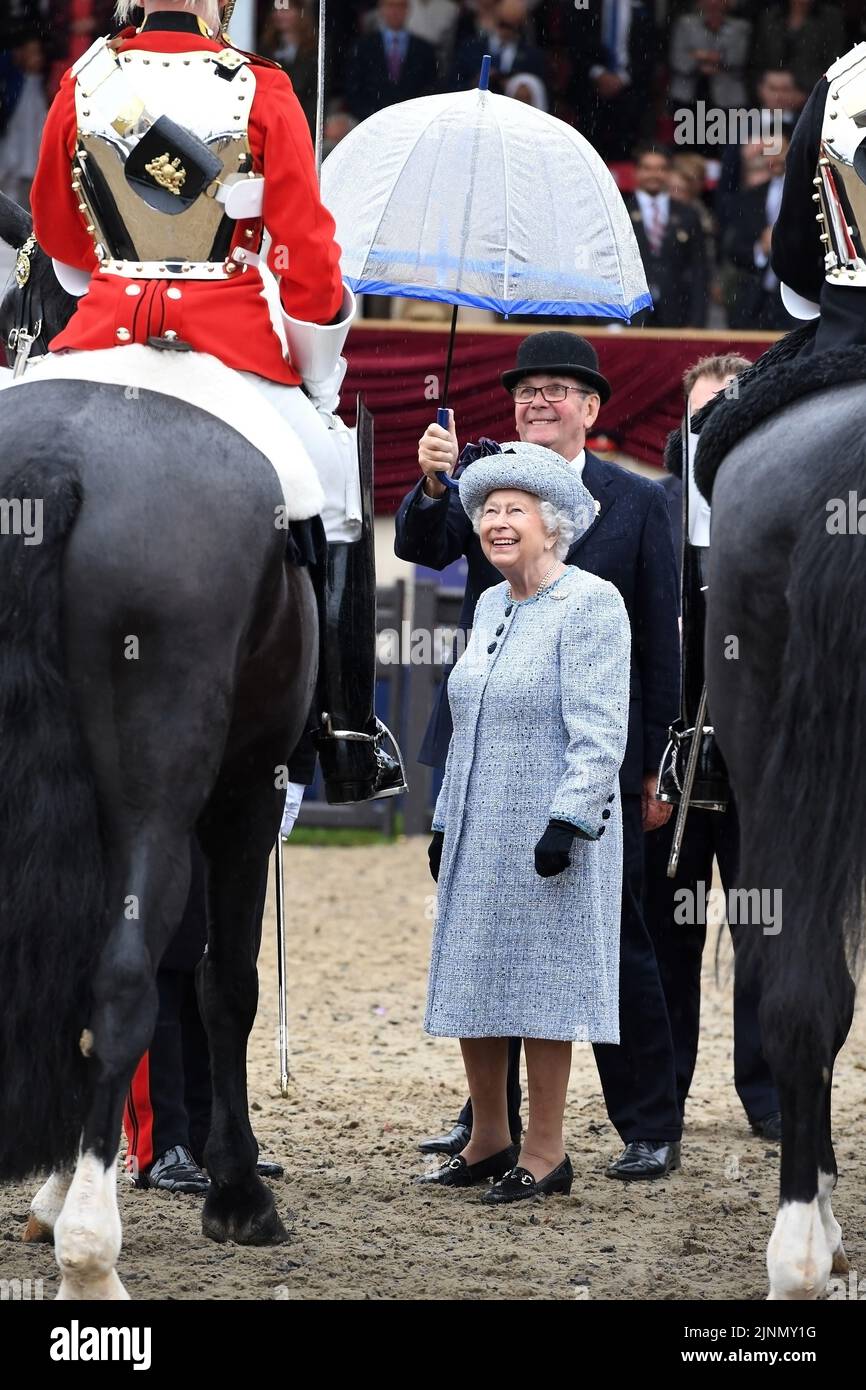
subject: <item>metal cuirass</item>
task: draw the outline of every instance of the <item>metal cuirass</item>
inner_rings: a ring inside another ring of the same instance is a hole
[[[860,43],[832,65],[827,73],[828,93],[822,129],[819,163],[813,183],[816,189],[814,200],[821,210],[815,214],[824,251],[826,279],[829,284],[866,288],[866,43]]]
[[[76,65],[77,148],[73,166],[73,185],[93,239],[101,270],[133,278],[224,278],[241,267],[226,261],[236,218],[260,216],[263,180],[253,175],[248,133],[249,113],[255,91],[255,73],[244,55],[232,49],[171,54],[133,50],[118,54],[101,38]]]

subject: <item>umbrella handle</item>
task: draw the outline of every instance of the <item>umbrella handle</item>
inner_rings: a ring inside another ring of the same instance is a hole
[[[448,407],[439,407],[437,410],[437,423],[443,428],[448,430],[450,422],[450,413]],[[441,473],[438,478],[446,487],[452,490],[459,490],[459,482],[445,473]]]

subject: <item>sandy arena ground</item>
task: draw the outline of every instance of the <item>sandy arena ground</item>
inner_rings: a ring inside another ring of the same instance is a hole
[[[290,910],[291,1097],[279,1098],[272,908],[266,926],[259,1019],[251,1043],[249,1076],[253,1124],[264,1156],[282,1159],[288,1176],[274,1187],[291,1243],[266,1250],[216,1245],[201,1237],[198,1199],[121,1189],[124,1241],[118,1271],[134,1299],[198,1299],[761,1299],[765,1293],[764,1251],[775,1213],[779,1153],[749,1133],[732,1082],[730,957],[725,932],[718,985],[707,945],[701,1054],[687,1117],[683,1170],[662,1183],[624,1185],[604,1178],[604,1165],[619,1147],[606,1115],[590,1048],[576,1048],[566,1120],[567,1146],[579,1175],[570,1198],[531,1202],[492,1213],[478,1204],[477,1190],[449,1193],[413,1188],[411,1178],[425,1167],[413,1141],[454,1120],[466,1090],[456,1041],[427,1039],[421,1031],[431,919],[424,839],[409,839],[390,846],[329,849],[289,846],[286,856]],[[837,1068],[834,1093],[836,1149],[841,1176],[835,1202],[852,1268],[866,1274],[863,1125],[866,1096],[866,1030],[862,1006]],[[32,1188],[0,1188],[0,1278],[41,1278],[46,1299],[57,1291],[57,1272],[50,1247],[18,1243]]]

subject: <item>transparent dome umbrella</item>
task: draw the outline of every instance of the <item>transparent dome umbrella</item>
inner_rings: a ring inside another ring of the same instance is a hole
[[[485,57],[478,89],[414,99],[378,111],[343,138],[322,165],[322,200],[335,218],[343,277],[354,291],[439,301],[454,305],[439,422],[447,427],[447,398],[458,306],[471,305],[502,313],[614,318],[625,322],[652,303],[631,221],[611,172],[587,140],[564,122],[525,103],[488,91],[489,59]]]

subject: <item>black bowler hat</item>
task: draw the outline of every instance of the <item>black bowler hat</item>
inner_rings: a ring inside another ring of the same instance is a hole
[[[518,347],[515,368],[503,373],[500,380],[509,393],[521,379],[529,374],[542,373],[571,376],[591,386],[600,396],[603,405],[611,396],[610,384],[598,369],[598,357],[592,345],[585,339],[572,332],[553,330],[534,334],[524,339]]]

